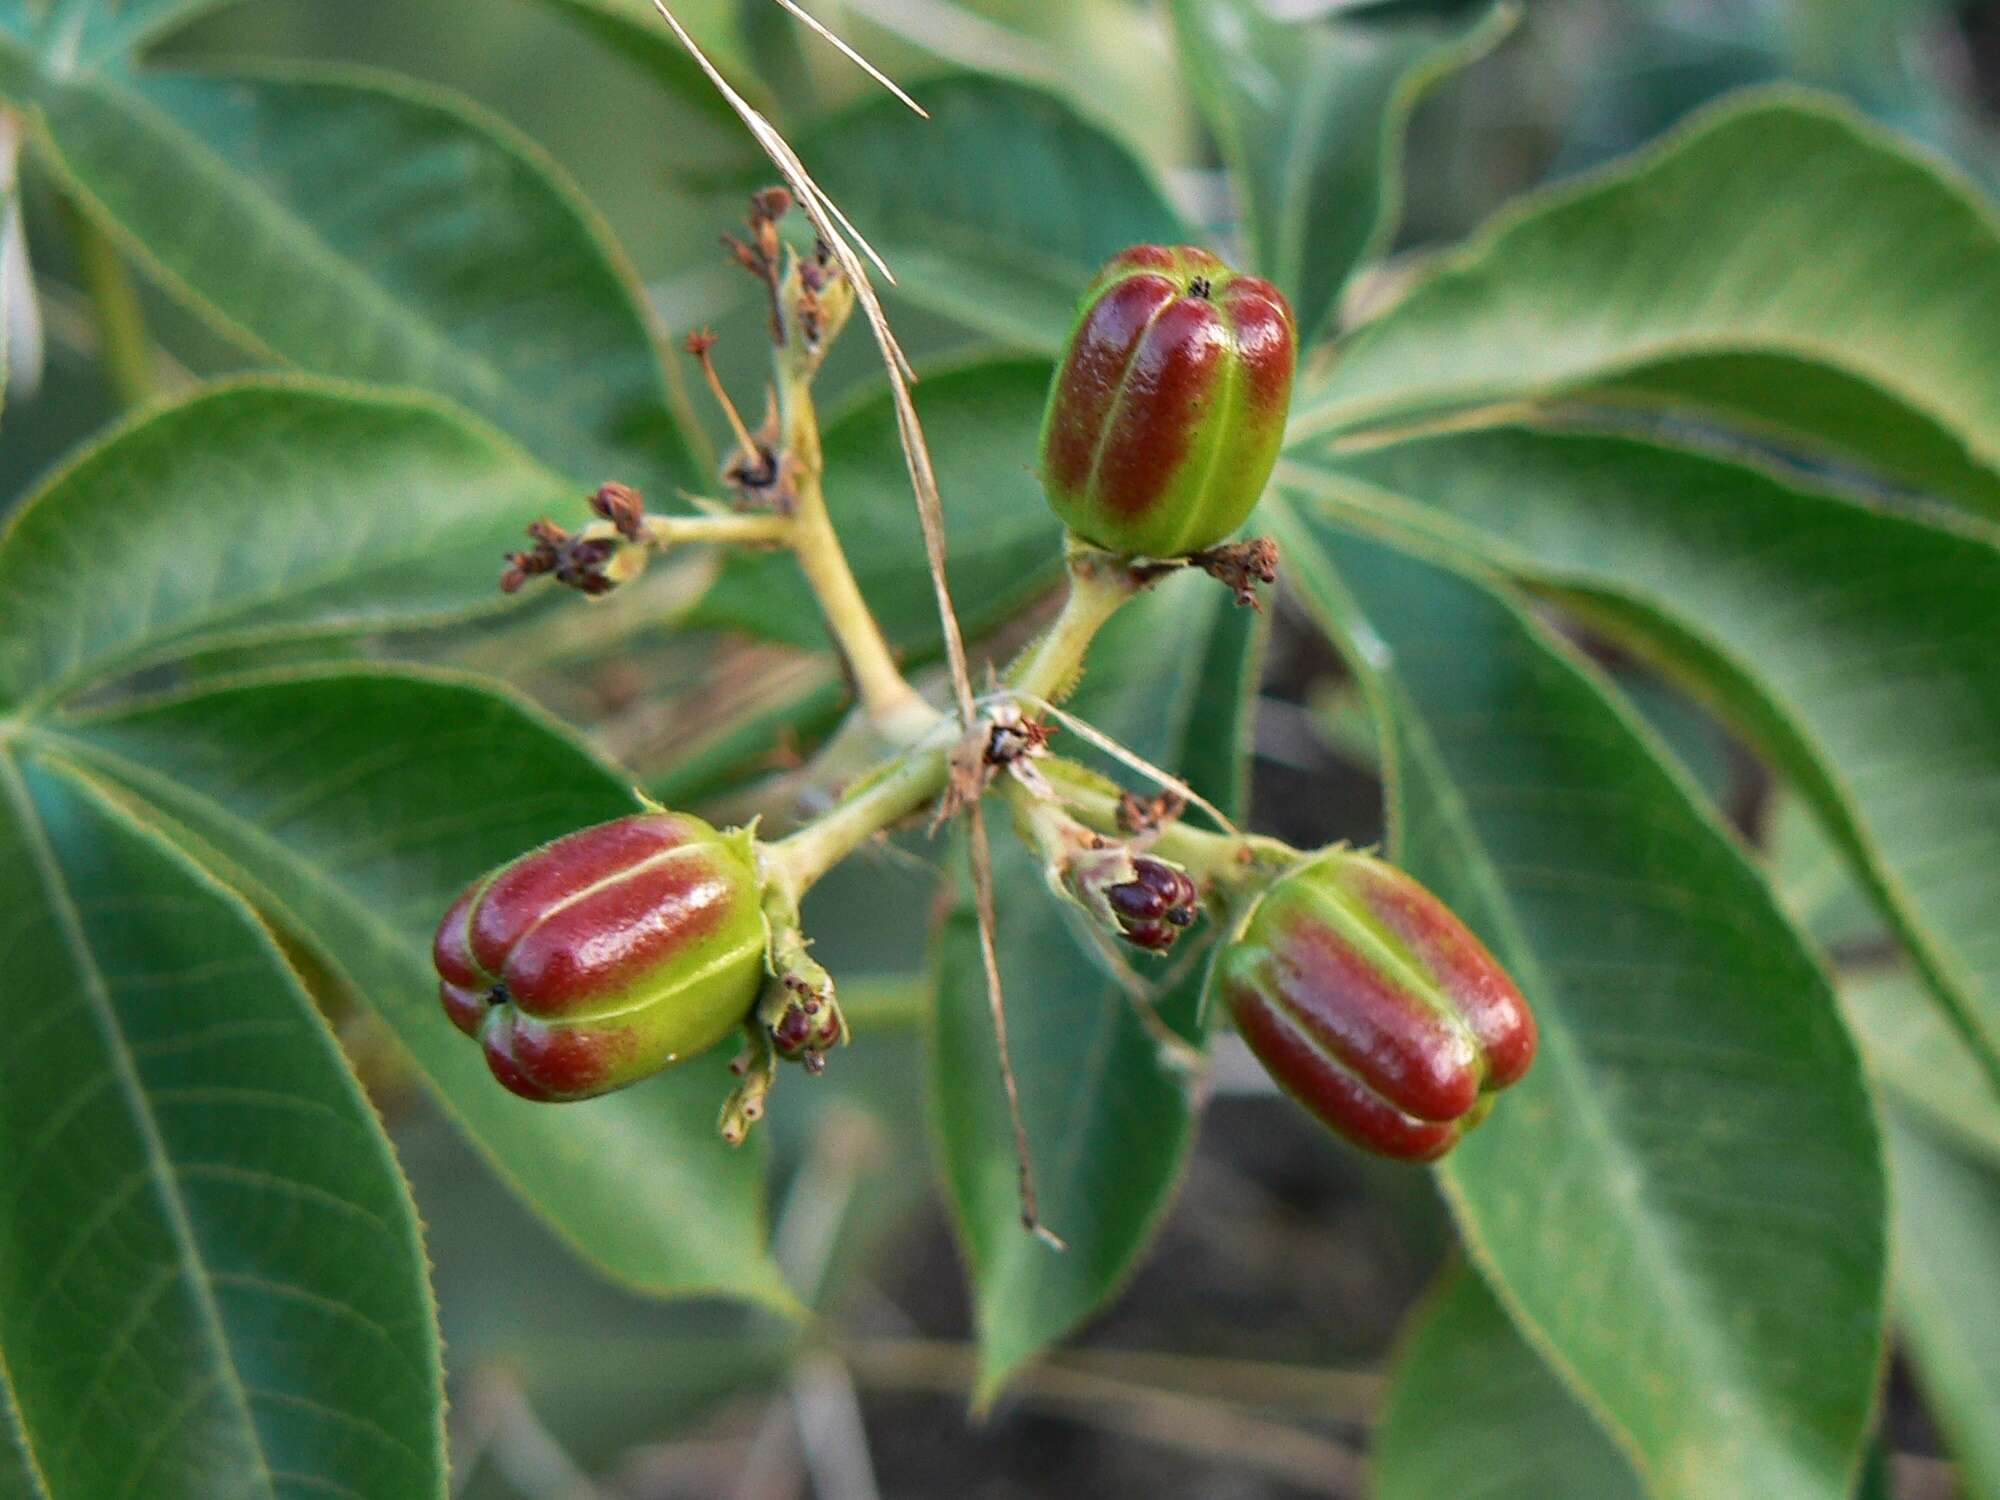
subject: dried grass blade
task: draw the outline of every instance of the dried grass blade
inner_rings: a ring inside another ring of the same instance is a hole
[[[927,110],[890,78],[839,36],[794,0],[776,0],[780,5],[815,32],[918,115],[926,119],[930,118]]]

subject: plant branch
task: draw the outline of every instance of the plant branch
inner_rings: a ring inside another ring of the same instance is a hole
[[[897,673],[895,679],[910,695],[899,712],[905,747],[858,780],[847,798],[806,827],[765,847],[768,878],[783,883],[783,895],[794,904],[811,885],[869,838],[927,806],[947,790],[956,731],[951,719],[923,701]],[[1035,698],[1054,698],[1076,682],[1090,644],[1104,624],[1149,583],[1100,553],[1078,548],[1070,556],[1070,592],[1058,619],[1009,669],[1008,686]],[[829,524],[827,550],[820,556],[853,588],[852,578]],[[803,520],[809,511],[802,506],[795,520]],[[859,612],[873,625],[863,603]]]
[[[1068,592],[1060,612],[1049,628],[1025,649],[1007,671],[1006,685],[1028,694],[1060,703],[1079,682],[1090,643],[1122,606],[1157,580],[1136,572],[1121,559],[1071,541],[1067,556]]]
[[[949,744],[939,743],[905,753],[859,787],[828,813],[790,836],[764,847],[765,876],[774,895],[794,906],[816,881],[872,837],[930,804],[945,789],[949,772]]]
[[[648,515],[642,521],[647,544],[661,549],[686,544],[754,545],[760,543],[790,544],[795,530],[793,518],[777,515]]]
[[[790,541],[801,570],[814,593],[827,627],[851,670],[860,704],[870,718],[885,725],[901,722],[926,727],[935,713],[904,677],[885,638],[856,581],[830,519],[817,472],[801,477]]]

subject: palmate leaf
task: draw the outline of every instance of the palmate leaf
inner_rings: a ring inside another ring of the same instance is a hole
[[[278,68],[219,75],[49,71],[0,44],[0,93],[32,109],[40,158],[84,208],[156,279],[255,355],[326,375],[433,391],[487,418],[580,486],[615,478],[654,490],[657,503],[698,477],[678,425],[637,282],[598,218],[537,148],[468,102],[384,75]]]
[[[566,830],[632,810],[631,796],[615,775],[534,713],[460,682],[337,674],[203,688],[177,698],[78,717],[65,702],[134,667],[229,642],[253,644],[305,630],[390,628],[492,599],[495,553],[555,492],[555,480],[511,445],[432,401],[361,395],[314,382],[254,381],[210,391],[113,435],[18,512],[0,540],[0,682],[20,708],[8,725],[23,740],[89,766],[196,861],[237,889],[393,1027],[488,1157],[589,1257],[651,1290],[725,1289],[780,1305],[789,1300],[763,1252],[756,1153],[731,1157],[711,1136],[719,1081],[694,1075],[602,1105],[557,1109],[518,1104],[494,1085],[473,1049],[435,1014],[426,951],[430,926],[471,876]]]
[[[1759,742],[1796,781],[1859,868],[1964,1032],[1978,1041],[1990,1075],[2000,1073],[2000,863],[2000,664],[1989,647],[2000,630],[2000,549],[1980,525],[1935,523],[1798,489],[1769,473],[1628,439],[1506,429],[1399,444],[1342,459],[1324,444],[1306,449],[1281,470],[1280,483],[1314,501],[1482,559],[1586,602],[1604,623],[1650,648]]]
[[[491,1080],[478,1049],[450,1027],[438,1009],[428,947],[438,919],[470,879],[519,853],[574,829],[635,810],[620,780],[539,715],[474,683],[442,678],[338,670],[221,684],[171,698],[51,721],[30,732],[135,799],[145,815],[296,939],[386,1022],[472,1140],[541,1215],[584,1254],[631,1285],[666,1294],[719,1290],[789,1308],[790,1299],[763,1249],[760,1150],[725,1148],[714,1125],[728,1083],[723,1054],[689,1064],[646,1086],[582,1105],[543,1106],[514,1099]]]
[[[1051,368],[1039,359],[980,362],[926,378],[915,393],[935,466],[950,545],[947,574],[964,629],[974,633],[1000,624],[1051,585],[1060,574],[1056,527],[1026,456],[1034,454]],[[861,588],[892,644],[934,655],[941,650],[935,597],[890,395],[880,389],[828,422],[823,435],[829,506]],[[721,625],[811,648],[828,642],[817,606],[789,553],[737,554],[726,559],[721,575],[691,614],[693,622]]]
[[[0,1371],[13,1442],[0,1452],[0,1492],[49,1500],[100,1500],[115,1495],[261,1500],[328,1494],[442,1496],[445,1470],[438,1340],[412,1204],[378,1124],[302,988],[245,906],[59,759],[19,739],[0,752],[1,1019],[14,1043],[0,1062],[0,1145],[10,1165],[0,1200]]]
[[[1923,990],[1922,981],[1907,965],[1875,961],[1848,967],[1840,975],[1841,1002],[1872,1075],[1889,1097],[1885,1118],[1893,1191],[1892,1306],[1905,1352],[1962,1468],[1965,1493],[1977,1497],[2000,1496],[2000,1341],[1985,1332],[2000,1325],[2000,1102],[1978,1061]],[[1869,953],[1880,937],[1880,921],[1866,904],[1858,882],[1816,828],[1780,803],[1769,840],[1775,877],[1790,882],[1784,893],[1832,950]],[[1892,1500],[1879,1437],[1873,1483],[1860,1490],[1861,1500]]]
[[[1606,400],[1685,420],[1693,413],[1816,461],[1859,467],[1882,482],[1937,494],[1986,513],[2000,513],[2000,393],[1988,331],[2000,317],[2000,237],[1991,208],[1956,177],[1839,105],[1809,95],[1781,92],[1712,108],[1633,162],[1521,203],[1354,337],[1325,379],[1301,398],[1293,429],[1302,437],[1497,403]]]
[[[993,831],[999,955],[1009,1012],[1010,1037],[1044,1220],[1070,1244],[1066,1254],[1052,1251],[1022,1230],[1011,1135],[988,1011],[974,909],[963,881],[936,942],[936,1015],[929,1040],[933,1132],[972,1285],[980,1351],[976,1403],[987,1404],[1020,1366],[1083,1319],[1122,1286],[1159,1222],[1181,1173],[1194,1124],[1187,1079],[1177,1075],[1042,882],[1038,866],[1003,825]],[[1099,638],[1082,688],[1068,707],[1152,760],[1175,768],[1227,808],[1239,803],[1261,630],[1209,580],[1183,574],[1129,607]],[[1192,1037],[1204,965],[1197,963],[1160,1003],[1163,1015]],[[1152,977],[1171,966],[1164,961],[1140,970]]]
[[[1440,1175],[1475,1261],[1526,1335],[1637,1458],[1650,1493],[1666,1499],[1845,1497],[1858,1460],[1881,1352],[1887,1208],[1872,1105],[1828,983],[1754,868],[1640,726],[1555,640],[1482,585],[1279,506],[1275,512],[1290,578],[1369,687],[1383,729],[1393,855],[1463,915],[1512,970],[1535,1006],[1543,1041],[1533,1069],[1443,1164]]]
[[[990,78],[967,76],[928,81],[920,89],[930,120],[919,119],[895,100],[878,96],[801,133],[797,145],[816,177],[895,270],[900,289],[910,300],[1022,349],[1053,355],[1068,336],[1079,295],[1105,259],[1135,242],[1179,243],[1191,235],[1141,164],[1124,146],[1051,93]]]
[[[1514,1328],[1503,1308],[1475,1274],[1462,1267],[1450,1269],[1412,1318],[1395,1361],[1393,1383],[1379,1426],[1373,1457],[1376,1500],[1540,1500],[1572,1496],[1600,1500],[1643,1500],[1644,1494],[1630,1463]]]
[[[1431,81],[1478,58],[1506,32],[1514,11],[1496,0],[1445,0],[1307,22],[1278,21],[1259,0],[1174,0],[1171,11],[1183,65],[1245,201],[1246,228],[1256,271],[1277,283],[1291,300],[1305,343],[1326,330],[1351,271],[1389,240],[1399,206],[1401,136],[1412,106]]]
[[[1841,976],[1841,1004],[1874,1076],[1909,1117],[2000,1172],[2000,1104],[1986,1071],[1930,998],[1919,976],[1903,966],[1855,970]]]
[[[177,653],[298,634],[379,629],[456,616],[496,605],[498,557],[531,519],[575,503],[569,488],[510,443],[433,401],[365,393],[321,382],[265,377],[217,387],[114,432],[46,481],[0,530],[0,703],[52,700],[81,685]]]

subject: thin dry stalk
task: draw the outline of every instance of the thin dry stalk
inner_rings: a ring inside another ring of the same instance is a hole
[[[919,116],[926,119],[930,118],[928,112],[896,83],[818,19],[793,0],[776,0],[780,5],[814,31]]]
[[[814,180],[783,135],[730,85],[663,0],[653,0],[654,8],[776,166],[852,284],[879,349],[890,382],[899,436],[916,500],[960,722],[970,734],[978,712],[963,637],[946,578],[946,548],[940,495],[928,446],[908,387],[915,374],[889,323],[856,245],[893,285],[895,279],[885,262]],[[1018,1156],[1024,1224],[1045,1241],[1060,1247],[1061,1241],[1040,1224],[1036,1211],[1026,1133],[1006,1035],[1004,1001],[996,955],[990,845],[977,801],[971,805],[968,847],[976,900],[989,999]],[[842,44],[842,51],[859,61],[858,55]]]

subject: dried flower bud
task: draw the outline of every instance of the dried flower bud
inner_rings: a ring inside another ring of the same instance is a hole
[[[494,1076],[517,1095],[546,1102],[582,1099],[628,1085],[713,1046],[741,1023],[754,1005],[764,970],[765,926],[748,834],[720,832],[686,814],[635,815],[580,831],[527,854],[473,883],[444,917],[433,945],[443,1007],[455,1025],[481,1042]]]
[[[1061,883],[1069,895],[1124,941],[1151,952],[1163,953],[1172,948],[1183,930],[1193,924],[1199,913],[1199,891],[1183,870],[1149,855],[1134,853],[1128,846],[1109,842],[1100,848],[1076,852],[1061,871]]]
[[[1489,1110],[1494,1094],[1522,1076],[1535,1054],[1536,1028],[1526,1002],[1499,964],[1452,912],[1407,874],[1371,856],[1334,849],[1280,879],[1260,900],[1218,958],[1211,980],[1247,1044],[1283,1089],[1334,1130],[1363,1148],[1404,1160],[1431,1160],[1443,1154]]]
[[[534,544],[532,549],[505,554],[508,565],[499,582],[503,593],[514,594],[531,576],[552,575],[556,581],[591,597],[602,597],[627,579],[644,560],[643,552],[628,552],[617,538],[575,535],[545,518],[530,524],[527,531]]]
[[[1185,873],[1156,859],[1141,856],[1134,859],[1135,879],[1109,888],[1104,894],[1126,941],[1151,951],[1163,952],[1171,948],[1182,931],[1193,923],[1198,913],[1198,891]]]
[[[644,505],[639,493],[627,486],[616,482],[606,482],[590,498],[590,507],[595,514],[612,523],[624,540],[637,543],[644,537]]]
[[[803,1061],[814,1072],[823,1066],[824,1054],[846,1040],[846,1030],[840,1011],[829,996],[805,993],[794,994],[771,1028],[773,1044],[779,1056],[789,1061]]]
[[[1122,252],[1104,267],[1086,293],[1049,398],[1041,435],[1041,475],[1053,510],[1074,533],[1096,546],[1120,553],[1172,559],[1211,547],[1237,528],[1254,509],[1275,464],[1288,412],[1298,346],[1293,315],[1281,292],[1263,280],[1238,274],[1204,250],[1140,245]]]

